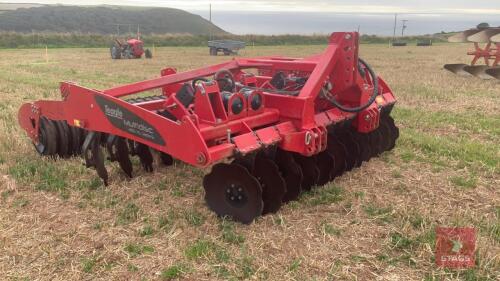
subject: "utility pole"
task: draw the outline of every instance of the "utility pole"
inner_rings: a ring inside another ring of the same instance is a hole
[[[408,20],[402,20],[402,31],[401,35],[402,37],[404,36],[404,32],[407,27],[406,22],[407,24]]]
[[[209,18],[210,24],[209,29],[210,31],[209,40],[212,40],[212,7],[210,2],[209,7]]]
[[[393,38],[393,42],[394,42],[396,37],[397,21],[397,16],[398,16],[396,12],[394,20],[394,29]]]

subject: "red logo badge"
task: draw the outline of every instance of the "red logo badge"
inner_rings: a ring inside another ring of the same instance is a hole
[[[474,267],[475,263],[475,254],[476,232],[474,228],[470,227],[459,228],[459,227],[452,228],[446,227],[436,227],[436,252],[435,259],[437,266],[449,268],[467,268]]]

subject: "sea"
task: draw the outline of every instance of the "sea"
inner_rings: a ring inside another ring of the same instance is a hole
[[[487,22],[492,26],[500,26],[500,14],[434,14],[430,13],[420,14],[398,14],[395,22],[395,14],[379,13],[368,14],[348,13],[304,12],[279,12],[212,11],[212,22],[225,30],[234,34],[261,34],[268,35],[291,34],[326,34],[337,31],[359,31],[363,34],[386,36],[392,36],[394,32],[394,25],[396,21],[396,34],[401,35],[404,21],[404,35],[420,35],[444,32],[461,31],[474,27],[483,22]],[[209,19],[207,11],[191,11]]]

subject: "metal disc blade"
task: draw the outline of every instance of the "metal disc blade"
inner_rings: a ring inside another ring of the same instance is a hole
[[[486,73],[487,74],[499,80],[500,80],[500,67],[496,67],[498,68],[491,68],[485,71]]]
[[[117,162],[118,162],[120,167],[129,178],[132,178],[133,166],[131,160],[129,156],[129,149],[126,141],[124,138],[118,137],[115,141],[113,147],[114,145],[113,149],[115,153],[115,158]]]
[[[379,128],[382,138],[382,151],[386,151],[390,150],[391,145],[393,137],[392,135],[392,131],[388,124],[387,123],[385,118],[381,118]]]
[[[468,66],[467,64],[445,64],[443,68],[451,72],[460,76],[467,77],[473,76],[472,75],[464,70],[464,68]]]
[[[360,151],[358,143],[357,143],[352,135],[353,134],[349,131],[342,130],[338,135],[339,136],[339,140],[345,147],[347,151],[345,159],[346,161],[346,171],[351,171],[354,167],[358,167],[362,164],[357,160],[359,159]]]
[[[257,156],[255,159],[255,163],[254,170],[252,174],[256,177],[261,184],[262,190],[262,199],[264,206],[262,214],[274,213],[278,211],[282,204],[283,198],[286,193],[286,187],[285,182],[282,176],[280,175],[278,166],[271,160],[262,156]]]
[[[312,187],[316,185],[318,181],[320,172],[313,157],[306,157],[295,153],[294,158],[297,163],[301,167],[303,178],[301,184],[302,190],[310,191]]]
[[[275,161],[286,184],[286,192],[283,198],[283,202],[287,202],[295,200],[299,197],[302,190],[301,186],[302,178],[303,178],[302,171],[299,165],[295,161],[291,153],[280,149],[278,149],[276,153]]]
[[[399,134],[399,130],[397,126],[395,124],[394,120],[391,116],[387,116],[385,119],[385,121],[389,127],[391,131],[391,137],[389,148],[388,150],[392,150],[395,146],[397,138],[398,140]]]
[[[62,121],[52,121],[57,131],[58,143],[58,147],[57,154],[62,158],[66,157],[70,154],[68,152],[69,150],[69,144],[70,140],[69,138],[68,131],[63,124]]]
[[[117,155],[116,157],[116,152],[115,143],[118,137],[110,134],[111,135],[108,135],[106,142],[106,148],[108,152],[108,159],[113,162],[114,161],[116,161]]]
[[[355,137],[358,144],[359,144],[360,150],[360,157],[357,159],[361,161],[359,162],[364,162],[369,160],[371,155],[371,149],[368,134],[365,133],[353,132],[353,136]]]
[[[448,38],[448,42],[457,43],[463,43],[468,42],[467,38],[472,35],[481,31],[478,29],[469,29],[471,30],[467,30],[454,35]]]
[[[38,153],[42,155],[51,156],[55,155],[57,152],[57,141],[58,141],[56,129],[50,120],[44,117],[40,117],[40,121],[39,138],[38,143],[34,143],[36,149]]]
[[[485,80],[492,79],[493,79],[493,77],[487,74],[485,71],[491,68],[491,67],[484,65],[477,65],[475,66],[468,66],[464,67],[464,71],[465,71],[477,77]]]
[[[500,43],[500,34],[498,34],[493,36],[489,39],[493,42],[496,43]]]
[[[249,173],[247,169],[240,165],[236,164],[229,164],[221,163],[213,166],[212,171],[204,177],[203,184],[205,191],[205,200],[209,208],[215,212],[218,216],[223,217],[228,216],[237,221],[247,224],[251,223],[254,219],[262,214],[263,207],[262,194],[262,189],[260,184],[256,178]]]
[[[487,43],[491,42],[491,38],[498,34],[500,34],[500,28],[489,28],[476,33],[467,37],[467,40],[471,42],[482,43]]]
[[[166,153],[162,152],[160,152],[160,158],[162,162],[165,166],[169,166],[173,165],[173,161],[174,163],[172,156]]]
[[[346,148],[337,138],[336,134],[329,134],[328,137],[328,142],[327,149],[332,156],[334,157],[335,165],[335,169],[332,173],[332,179],[336,177],[341,175],[347,168],[346,157],[347,153],[348,153]],[[353,161],[352,166],[354,166],[354,162]]]
[[[81,153],[81,134],[78,128],[72,126],[68,126],[69,128],[69,133],[71,136],[71,144],[70,142],[71,147],[71,151],[72,155],[77,155]]]
[[[87,147],[86,152],[84,150],[87,167],[94,167],[96,170],[98,175],[103,181],[106,186],[108,185],[108,174],[104,164],[104,155],[101,148],[100,141],[101,134],[97,133],[91,136],[90,144]]]
[[[318,183],[316,183],[320,186],[324,185],[329,182],[332,177],[332,173],[336,170],[334,157],[327,151],[324,151],[320,153],[315,157],[317,167],[319,168],[319,174]]]
[[[149,148],[149,147],[141,143],[136,143],[135,146],[135,151],[140,160],[141,163],[145,171],[149,172],[153,172],[153,157]]]
[[[136,148],[137,145],[135,141],[128,139],[127,140],[127,141],[129,149],[129,154],[134,156],[137,155]]]
[[[380,130],[380,125],[379,128],[370,133],[370,138],[372,157],[375,157],[379,155],[383,152],[383,138],[382,134]]]

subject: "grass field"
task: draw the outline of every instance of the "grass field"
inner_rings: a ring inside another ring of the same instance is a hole
[[[39,157],[17,123],[17,110],[22,103],[39,99],[59,99],[58,82],[64,80],[75,81],[83,85],[100,89],[157,76],[161,68],[172,65],[182,71],[225,60],[225,57],[210,57],[206,48],[157,48],[154,60],[111,61],[107,49],[65,49],[49,50],[49,62],[45,63],[45,50],[0,50],[0,79],[0,280],[168,280],[172,279],[209,280],[500,280],[500,84],[471,78],[459,78],[442,70],[443,63],[466,62],[465,45],[440,45],[427,48],[408,47],[395,49],[380,45],[362,45],[361,54],[389,84],[399,100],[393,114],[402,133],[395,149],[338,178],[328,186],[303,195],[300,200],[284,206],[277,214],[265,216],[248,226],[218,219],[204,204],[201,180],[205,172],[180,163],[168,168],[159,166],[152,175],[136,169],[136,177],[129,182],[114,163],[108,165],[112,180],[110,187],[103,187],[93,171],[85,168],[80,159],[55,161]],[[474,226],[477,230],[477,264],[474,269],[461,271],[437,269],[434,263],[435,226]],[[322,46],[249,47],[242,54],[246,56],[277,54],[295,56],[307,55],[320,51]]]

